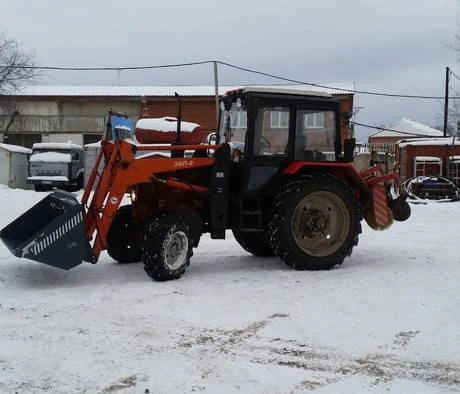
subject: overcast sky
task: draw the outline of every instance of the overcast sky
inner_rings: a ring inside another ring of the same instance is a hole
[[[354,82],[357,90],[405,94],[444,96],[445,67],[449,66],[460,77],[460,66],[457,62],[457,53],[449,47],[459,30],[459,2],[455,0],[309,0],[259,1],[173,0],[167,1],[71,0],[0,0],[2,15],[0,30],[35,52],[37,66],[89,67],[157,65],[215,59],[264,72],[312,83]],[[212,65],[163,70],[110,72],[48,72],[39,82],[47,85],[108,85],[203,84],[213,84]],[[431,126],[442,125],[443,100],[418,100],[376,97],[356,93],[354,107],[361,107],[355,121],[375,125],[389,125],[405,117]],[[219,83],[225,85],[260,83],[281,83],[276,80],[219,66]],[[453,77],[451,81],[452,89],[460,92],[460,81]],[[358,137],[374,131],[360,128]]]

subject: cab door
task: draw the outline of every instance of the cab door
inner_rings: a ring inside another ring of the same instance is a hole
[[[292,120],[294,119],[292,106],[271,104],[268,102],[259,104],[253,114],[248,119],[248,132],[246,136],[246,150],[245,155],[246,157],[243,183],[242,188],[243,195],[252,196],[256,196],[270,193],[277,186],[282,175],[282,169],[289,163],[290,147],[290,129],[294,127]]]

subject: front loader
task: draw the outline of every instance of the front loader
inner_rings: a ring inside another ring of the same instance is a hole
[[[101,143],[101,149],[79,204],[73,194],[60,191],[52,192],[35,206],[0,231],[0,238],[14,255],[41,262],[58,268],[69,269],[83,262],[96,263],[103,249],[119,263],[143,262],[146,273],[155,280],[179,279],[189,264],[193,248],[197,247],[202,234],[209,233],[212,239],[224,239],[228,229],[244,249],[257,257],[277,256],[288,265],[299,270],[329,269],[343,262],[357,243],[363,217],[373,229],[381,230],[390,226],[393,220],[406,220],[410,215],[410,209],[399,187],[398,175],[393,172],[385,173],[381,167],[373,167],[360,173],[353,166],[354,139],[342,140],[340,130],[349,117],[340,113],[338,101],[327,94],[285,89],[247,87],[227,92],[222,98],[218,131],[200,144],[185,144],[181,131],[180,109],[176,133],[169,144],[140,144],[131,139],[110,139],[107,134]]]

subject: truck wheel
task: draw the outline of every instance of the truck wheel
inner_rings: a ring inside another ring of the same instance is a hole
[[[269,257],[275,255],[271,247],[270,243],[266,234],[262,233],[242,232],[239,229],[235,228],[232,231],[235,239],[240,245],[243,249],[257,257]]]
[[[151,278],[158,281],[163,281],[177,279],[185,272],[185,268],[189,265],[190,258],[192,254],[192,241],[189,227],[180,217],[173,215],[165,215],[165,216],[150,220],[146,223],[142,239],[142,258],[144,262],[144,269]]]
[[[315,176],[287,184],[274,200],[272,214],[269,226],[270,242],[275,253],[288,265],[299,270],[327,270],[343,262],[344,258],[350,255],[354,246],[358,244],[358,236],[361,231],[361,217],[359,205],[350,188],[338,179],[331,176]]]
[[[53,188],[49,185],[38,184],[34,184],[34,190],[38,192],[44,191],[48,191],[52,189]]]
[[[107,234],[107,252],[114,260],[120,263],[132,263],[141,261],[142,257],[142,253],[139,242],[138,226],[132,221],[131,214],[131,205],[127,205],[119,208],[114,218]]]
[[[83,174],[79,174],[77,178],[76,187],[77,188],[76,191],[77,191],[83,188],[84,184],[84,178]]]

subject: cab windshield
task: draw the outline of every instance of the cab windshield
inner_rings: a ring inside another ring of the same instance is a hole
[[[235,103],[233,103],[230,110],[225,110],[222,114],[220,121],[219,130],[220,142],[227,142],[232,144],[230,145],[239,145],[244,146],[247,129],[247,112],[242,108]]]

